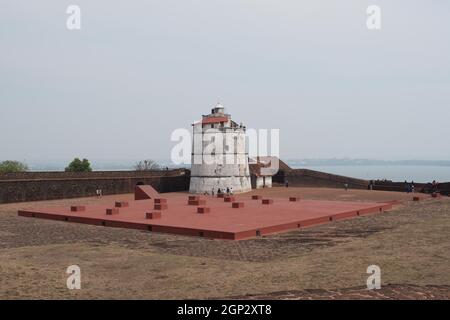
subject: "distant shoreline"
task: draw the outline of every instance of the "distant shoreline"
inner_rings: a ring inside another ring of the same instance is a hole
[[[367,180],[385,179],[393,181],[412,181],[426,183],[434,180],[441,181],[450,181],[450,160],[382,160],[360,159],[289,159],[285,161],[290,167],[297,169],[302,168]],[[135,161],[131,160],[118,160],[106,161],[93,159],[92,166],[94,171],[130,171],[134,170]],[[63,161],[47,162],[41,161],[28,163],[30,170],[35,172],[50,171],[54,172],[63,171],[67,164]],[[170,160],[159,160],[158,162],[163,168],[167,167],[171,169],[178,168],[189,168],[189,165],[175,165],[171,164]]]

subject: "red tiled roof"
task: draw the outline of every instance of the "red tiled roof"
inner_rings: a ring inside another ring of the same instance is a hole
[[[202,119],[202,124],[208,124],[224,122],[228,122],[228,117],[207,117]]]

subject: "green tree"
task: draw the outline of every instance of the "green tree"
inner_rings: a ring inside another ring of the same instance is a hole
[[[0,162],[0,173],[10,173],[23,172],[28,171],[28,167],[25,163],[17,161],[5,160],[7,161]]]
[[[92,170],[90,162],[86,159],[80,160],[79,158],[75,158],[65,169],[66,172],[91,172]]]

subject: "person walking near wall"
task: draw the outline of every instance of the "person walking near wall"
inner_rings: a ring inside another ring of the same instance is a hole
[[[438,184],[436,180],[433,180],[432,185],[432,192],[434,193],[438,191]]]

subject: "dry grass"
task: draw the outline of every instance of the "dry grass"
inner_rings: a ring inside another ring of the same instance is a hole
[[[0,205],[0,299],[29,298],[81,298],[94,299],[102,298],[169,299],[226,297],[294,290],[351,288],[365,285],[367,265],[376,264],[382,268],[382,285],[397,284],[423,286],[435,285],[450,286],[448,271],[450,264],[450,199],[429,200],[416,203],[408,202],[389,213],[362,217],[302,230],[238,242],[205,239],[110,228],[18,217],[16,212],[19,208],[77,203],[92,203],[113,198],[130,199],[131,195],[121,195],[99,200],[94,198],[33,203]],[[411,195],[387,192],[304,188],[275,188],[252,192],[276,196],[300,195],[305,198],[322,199],[388,201],[398,199],[410,199]],[[72,264],[80,265],[82,274],[82,290],[67,290],[65,269]]]

